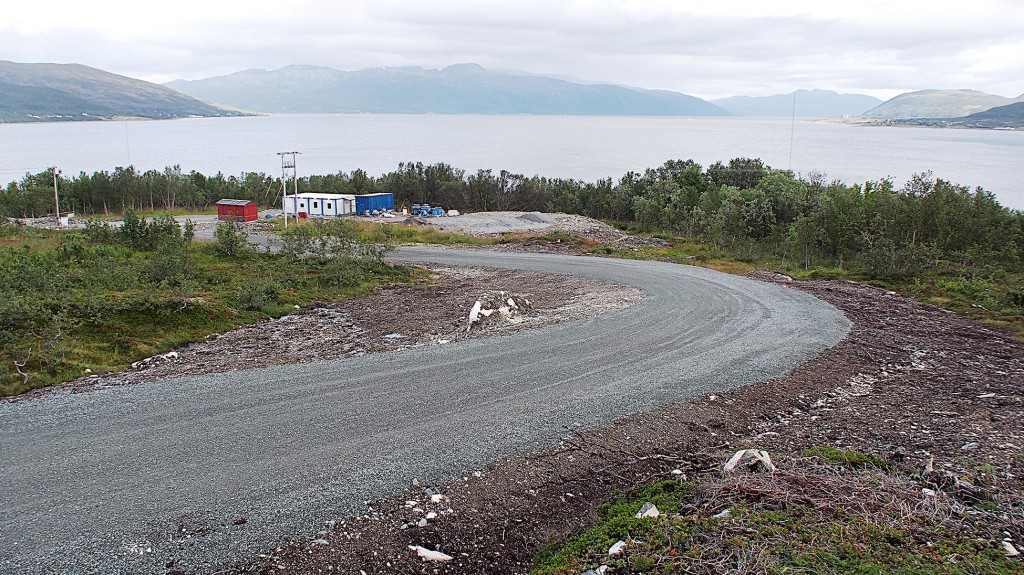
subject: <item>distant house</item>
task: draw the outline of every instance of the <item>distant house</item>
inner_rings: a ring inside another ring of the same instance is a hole
[[[303,193],[295,195],[284,196],[282,207],[286,214],[302,216],[337,216],[355,213],[356,196],[343,194],[313,193]]]
[[[256,201],[233,199],[221,199],[217,203],[218,220],[244,222],[253,221],[258,219],[258,207]]]

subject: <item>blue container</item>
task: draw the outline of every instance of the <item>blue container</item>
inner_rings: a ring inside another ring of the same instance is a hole
[[[391,193],[381,193],[377,194],[359,195],[355,196],[355,208],[357,213],[361,213],[377,211],[394,210],[394,195]]]
[[[434,207],[431,211],[431,215],[437,217],[444,216],[444,209],[441,207]]]

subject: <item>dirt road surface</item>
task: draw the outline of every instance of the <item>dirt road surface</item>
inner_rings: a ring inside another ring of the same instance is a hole
[[[782,375],[844,338],[851,324],[836,308],[799,291],[700,269],[661,263],[561,256],[402,249],[403,260],[496,266],[564,274],[636,286],[647,296],[639,305],[593,318],[509,335],[353,358],[175,379],[0,406],[0,442],[4,458],[0,483],[0,570],[6,573],[125,573],[214,572],[272,547],[282,537],[314,533],[323,523],[360,514],[367,501],[403,492],[413,480],[445,483],[505,456],[527,453],[576,431],[596,428],[621,416]]]

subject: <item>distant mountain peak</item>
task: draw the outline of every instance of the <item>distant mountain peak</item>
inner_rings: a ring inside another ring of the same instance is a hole
[[[798,89],[793,92],[768,96],[737,96],[710,101],[740,116],[788,117],[794,114],[794,96],[796,100],[796,116],[810,118],[828,118],[859,115],[880,104],[881,100],[870,96],[857,94],[840,94],[832,90],[812,89]]]

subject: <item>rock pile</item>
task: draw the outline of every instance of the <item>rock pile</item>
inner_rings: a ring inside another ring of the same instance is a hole
[[[485,293],[477,300],[469,313],[466,331],[471,331],[474,325],[478,326],[482,325],[493,317],[513,321],[532,310],[532,303],[524,297],[502,291]]]

